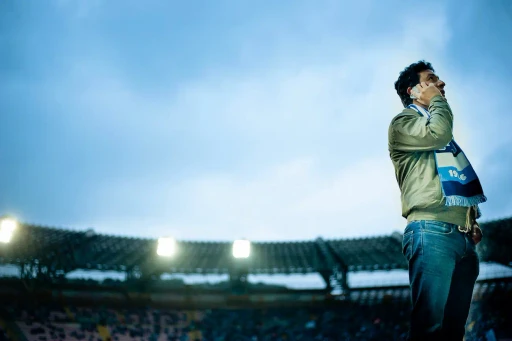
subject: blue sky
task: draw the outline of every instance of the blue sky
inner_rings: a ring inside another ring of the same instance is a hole
[[[405,221],[400,215],[399,193],[387,149],[387,128],[391,118],[401,110],[401,103],[392,86],[400,71],[407,65],[420,59],[430,60],[446,84],[447,96],[455,114],[455,136],[475,167],[490,201],[482,206],[485,220],[512,216],[512,116],[509,111],[512,47],[512,6],[506,1],[455,1],[447,2],[351,1],[161,1],[50,0],[46,1],[1,1],[0,10],[0,110],[3,126],[0,135],[0,214],[10,213],[27,222],[77,229],[92,227],[101,233],[153,237],[170,234],[180,239],[229,240],[242,237],[257,240],[288,240],[381,235],[404,229]]]

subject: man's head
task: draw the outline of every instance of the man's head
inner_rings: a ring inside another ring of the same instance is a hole
[[[426,82],[429,84],[434,83],[444,97],[445,93],[444,88],[445,84],[436,74],[431,64],[425,61],[419,61],[408,66],[401,72],[398,79],[395,83],[395,88],[405,108],[414,101],[410,97],[412,88],[419,83]]]

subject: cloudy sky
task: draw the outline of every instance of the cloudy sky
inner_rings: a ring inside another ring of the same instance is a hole
[[[476,168],[489,200],[482,208],[485,220],[512,216],[512,116],[510,112],[512,43],[512,6],[506,0],[403,2],[313,0],[254,1],[72,0],[22,1],[0,1],[0,214],[13,214],[25,222],[77,229],[92,227],[100,233],[152,237],[170,234],[180,239],[229,240],[242,237],[257,240],[289,240],[380,235],[403,229],[398,189],[387,149],[387,129],[391,118],[402,110],[393,86],[400,70],[419,59],[429,60],[447,85],[447,96],[455,114],[455,136]]]

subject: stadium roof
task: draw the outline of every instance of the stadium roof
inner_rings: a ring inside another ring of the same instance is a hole
[[[406,269],[407,265],[401,252],[401,235],[397,233],[385,236],[350,239],[324,240],[320,238],[312,241],[290,242],[252,242],[251,255],[248,259],[243,260],[232,258],[232,244],[227,242],[177,241],[178,251],[173,258],[163,258],[156,255],[157,240],[96,234],[89,231],[76,231],[38,226],[29,224],[20,224],[10,243],[0,245],[0,263],[20,265],[25,264],[41,264],[63,273],[79,269],[130,271],[155,274],[167,273],[194,274],[229,274],[234,269],[243,265],[250,274],[300,274],[330,272],[337,267],[346,271]],[[512,218],[483,223],[484,239],[477,247],[482,261],[491,261],[511,266],[512,254],[509,248],[512,241]]]

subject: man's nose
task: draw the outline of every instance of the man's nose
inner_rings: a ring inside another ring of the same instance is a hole
[[[436,85],[438,88],[444,88],[446,84],[445,83],[444,81],[440,80],[439,80]]]

